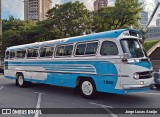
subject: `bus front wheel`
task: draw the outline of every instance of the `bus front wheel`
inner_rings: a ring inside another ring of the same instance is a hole
[[[83,97],[86,98],[91,99],[89,98],[94,98],[96,94],[96,87],[94,81],[90,79],[82,79],[80,83],[80,90]]]

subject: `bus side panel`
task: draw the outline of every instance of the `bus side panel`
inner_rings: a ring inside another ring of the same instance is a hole
[[[71,88],[75,87],[76,78],[73,78],[72,74],[68,74],[56,73],[48,73],[47,78],[45,82],[46,84],[50,84],[58,86],[73,87]]]
[[[98,68],[97,73],[98,74],[97,81],[98,82],[97,85],[97,90],[101,92],[116,93],[117,93],[117,91],[120,93],[122,93],[115,89],[115,87],[116,86],[118,79],[118,71],[115,65],[112,63],[108,61],[104,61],[106,62],[102,62],[98,63],[98,67],[96,68]]]
[[[9,61],[5,61],[4,64],[4,77],[8,79],[16,79],[15,75],[16,77],[15,73],[15,70],[11,69],[14,67],[9,65]]]
[[[104,92],[118,93],[116,92],[119,90],[115,90],[115,87],[117,82],[118,76],[118,72],[114,64],[110,62],[104,61],[91,61],[85,60],[87,61],[60,61],[62,62],[47,61],[39,62],[41,61],[33,62],[18,62],[14,63],[15,67],[12,69],[20,69],[25,71],[23,74],[26,81],[28,81],[38,83],[50,84],[52,85],[70,87],[75,88],[76,86],[76,82],[77,78],[81,77],[85,78],[86,77],[92,78],[94,81],[96,85],[97,91]],[[11,72],[6,74],[14,75],[11,77],[15,77],[15,73]],[[39,70],[43,72],[29,72],[28,70],[38,71]],[[41,76],[42,78],[39,77]]]

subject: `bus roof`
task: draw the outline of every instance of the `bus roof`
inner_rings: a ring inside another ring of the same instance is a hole
[[[54,40],[41,42],[37,42],[29,44],[20,45],[16,46],[13,46],[6,49],[9,50],[13,50],[27,48],[33,48],[43,46],[48,46],[60,44],[64,44],[77,42],[90,41],[99,39],[108,38],[116,39],[117,38],[125,31],[131,31],[138,34],[142,35],[142,33],[138,31],[133,29],[128,28],[126,29],[121,29],[108,31],[97,33],[85,35],[75,37],[71,37],[62,39],[58,39]]]

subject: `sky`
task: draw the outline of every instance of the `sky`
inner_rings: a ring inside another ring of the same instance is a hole
[[[24,17],[24,5],[23,1],[25,0],[2,0],[2,17],[3,19],[7,19],[9,17],[7,16],[13,15],[15,18],[22,19],[23,21]],[[160,0],[138,0],[143,3],[144,9],[146,11],[149,13],[149,17],[151,15],[155,7],[157,2],[160,2]],[[90,10],[93,10],[93,2],[96,0],[79,0],[79,1],[84,3],[86,7]],[[62,4],[69,1],[73,1],[73,2],[76,0],[52,0],[53,2],[53,7],[56,4]],[[116,0],[108,0],[109,4],[107,5],[112,6],[113,6],[115,1]],[[154,18],[152,22],[151,21],[151,25],[155,25],[155,21],[157,17],[157,14],[159,13],[157,13]],[[160,14],[160,9],[159,12]]]

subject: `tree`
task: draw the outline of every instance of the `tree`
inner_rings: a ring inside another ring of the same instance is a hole
[[[93,30],[96,32],[110,30],[116,29],[125,28],[132,26],[135,28],[139,28],[139,24],[138,22],[140,18],[139,14],[142,10],[141,4],[137,1],[139,0],[116,0],[115,5],[114,7],[105,7],[101,9],[94,13],[93,19],[94,23],[93,22],[94,26]]]
[[[31,35],[34,33],[31,33],[32,29],[34,29],[35,26],[36,28],[36,23],[32,21],[24,21],[17,19],[16,19],[12,16],[10,16],[8,20],[4,20],[2,21],[3,23],[3,33],[2,38],[3,36],[2,41],[2,47],[3,57],[4,55],[4,51],[5,51],[7,47],[18,45],[24,44],[32,42],[35,42],[35,38],[34,40],[35,35]],[[29,36],[30,35],[32,36]]]
[[[61,38],[75,36],[81,35],[85,33],[90,33],[90,28],[92,24],[90,11],[86,9],[86,8],[83,3],[81,3],[78,1],[74,2],[75,3],[69,2],[62,5],[57,5],[50,10],[49,10],[47,14],[48,18],[44,27],[46,26],[47,27],[55,34],[56,38]]]

